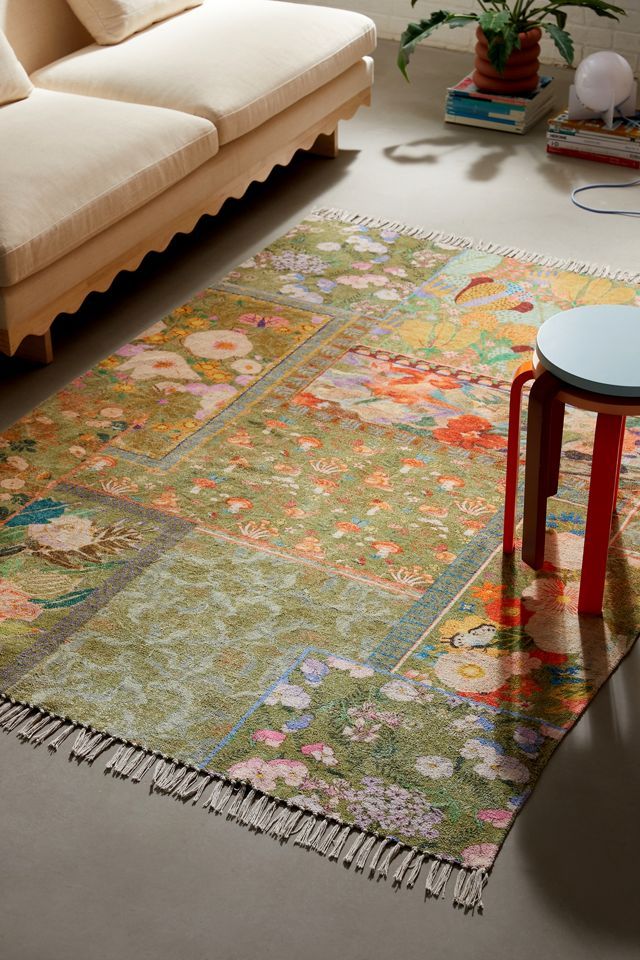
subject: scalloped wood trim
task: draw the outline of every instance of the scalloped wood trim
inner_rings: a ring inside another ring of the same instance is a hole
[[[24,338],[13,355],[30,362],[44,365],[53,362],[53,354],[51,332],[52,331],[48,330],[41,335],[29,335]]]
[[[321,134],[318,136],[309,150],[313,154],[320,156],[331,158],[337,157],[339,151],[338,136],[338,128],[336,127],[330,134]]]
[[[0,329],[0,352],[13,356],[26,337],[45,335],[58,314],[75,312],[90,293],[106,291],[121,271],[134,271],[149,252],[163,252],[176,234],[190,234],[202,216],[216,214],[228,198],[241,199],[252,182],[264,182],[275,166],[286,166],[298,150],[311,150],[326,155],[322,150],[336,135],[339,120],[350,119],[361,106],[370,104],[371,90],[367,88],[345,102],[302,132],[259,160],[249,169],[218,187],[214,193],[202,198],[201,202],[164,225],[161,230],[155,232],[67,290],[36,313],[22,317],[8,329]]]

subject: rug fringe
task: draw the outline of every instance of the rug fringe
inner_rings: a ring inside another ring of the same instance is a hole
[[[399,841],[343,823],[340,819],[302,809],[290,801],[276,799],[244,782],[228,779],[221,775],[207,772],[194,765],[184,764],[157,751],[149,751],[137,744],[71,721],[67,718],[0,694],[0,729],[15,733],[23,741],[57,750],[71,734],[76,734],[70,750],[70,759],[91,764],[104,752],[115,747],[103,768],[112,776],[138,783],[153,769],[151,788],[156,791],[183,801],[201,802],[202,808],[283,842],[292,839],[294,844],[315,852],[329,860],[342,860],[345,867],[353,863],[355,871],[364,873],[368,865],[369,877],[386,880],[393,861],[400,856],[399,865],[392,879],[393,886],[413,888],[424,867],[428,866],[425,887],[426,895],[436,898],[443,896],[453,869],[459,866],[452,902],[466,911],[482,910],[482,892],[489,878],[486,870],[465,868],[423,850],[417,850]]]
[[[488,880],[488,872],[483,868],[479,868],[471,871],[459,870],[454,891],[454,896],[453,901],[454,905],[463,907],[466,910],[483,909],[482,892]]]
[[[551,269],[568,271],[597,278],[603,278],[635,285],[640,285],[640,273],[616,270],[606,265],[601,265],[565,258],[550,257],[542,254],[504,245],[477,240],[465,236],[436,231],[429,231],[421,227],[408,225],[395,221],[357,214],[338,208],[316,208],[311,211],[310,219],[339,221],[345,224],[387,230],[402,235],[461,249],[471,249],[486,253],[507,257],[526,263],[546,267]]]

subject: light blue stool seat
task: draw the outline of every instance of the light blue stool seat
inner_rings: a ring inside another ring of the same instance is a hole
[[[536,350],[543,367],[570,385],[591,392],[623,397],[640,397],[640,307],[617,305],[580,306],[555,314],[544,322],[537,335]]]

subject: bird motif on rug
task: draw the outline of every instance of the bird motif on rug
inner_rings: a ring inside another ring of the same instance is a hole
[[[521,285],[512,281],[496,280],[486,276],[480,276],[472,279],[455,297],[455,303],[467,310],[477,312],[515,311],[521,313],[529,313],[533,308],[533,304],[524,298],[524,291]]]

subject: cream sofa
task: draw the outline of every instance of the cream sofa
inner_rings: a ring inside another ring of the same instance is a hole
[[[211,0],[154,25],[113,46],[97,46],[63,0],[0,0],[0,25],[36,88],[28,98],[0,107],[0,351],[46,361],[51,359],[50,325],[59,313],[76,311],[89,292],[106,290],[119,271],[134,269],[149,250],[163,250],[176,233],[190,231],[203,214],[215,214],[228,197],[240,197],[253,180],[264,180],[275,165],[288,163],[298,148],[335,156],[337,123],[370,100],[375,29],[370,19],[355,13],[276,0]]]

